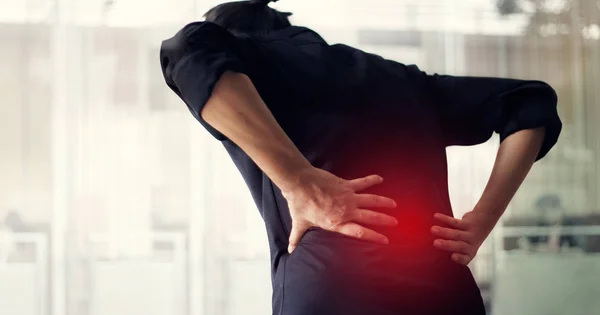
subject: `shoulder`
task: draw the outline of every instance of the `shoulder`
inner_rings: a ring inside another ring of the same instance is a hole
[[[198,53],[209,56],[218,55],[224,53],[237,53],[239,44],[235,37],[230,32],[218,25],[210,22],[194,22],[186,25],[182,28],[172,37],[162,41],[160,51],[160,59],[162,68],[166,69],[169,64],[173,65],[184,59]]]
[[[236,38],[228,31],[219,25],[209,22],[194,22],[186,25],[177,32],[174,36],[163,41],[161,49],[164,52],[186,53],[192,50],[205,48],[219,48],[224,49],[233,47],[236,43]]]
[[[230,40],[236,38],[229,31],[222,27],[214,23],[210,22],[193,22],[184,26],[176,35],[189,39],[202,41],[203,40]]]

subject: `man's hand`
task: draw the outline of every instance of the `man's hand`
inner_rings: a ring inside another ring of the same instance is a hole
[[[498,221],[534,163],[544,140],[545,128],[541,128],[521,130],[509,136],[501,143],[491,175],[484,191],[474,210],[465,214],[462,219],[458,219],[437,213],[434,218],[446,224],[449,228],[436,226],[432,227],[431,232],[440,238],[434,241],[434,246],[452,253],[452,259],[456,262],[466,265],[473,259],[482,243],[490,233]]]
[[[484,211],[479,210],[475,210],[466,213],[461,220],[437,212],[433,217],[451,228],[433,226],[430,231],[439,238],[434,241],[434,246],[440,249],[452,252],[451,259],[460,264],[467,265],[472,261],[481,245],[491,232],[498,220],[496,216],[488,214]]]
[[[323,229],[340,233],[352,237],[383,244],[388,244],[388,239],[383,235],[360,225],[363,224],[385,226],[393,226],[397,224],[397,220],[391,216],[367,209],[372,207],[381,208],[395,208],[396,204],[392,199],[374,195],[357,193],[372,186],[382,183],[383,179],[379,176],[374,175],[352,180],[345,180],[321,169],[312,167],[302,172],[299,178],[297,184],[287,190],[282,192],[288,203],[292,220],[292,228],[288,250],[291,254],[306,231],[312,227],[318,227]]]

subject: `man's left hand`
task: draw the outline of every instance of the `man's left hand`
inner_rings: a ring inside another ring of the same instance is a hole
[[[460,220],[456,218],[439,213],[434,214],[434,218],[449,227],[435,226],[431,227],[431,233],[438,237],[434,242],[435,247],[452,253],[451,259],[460,264],[467,265],[472,261],[481,245],[493,229],[498,219],[480,210],[475,210],[466,213]]]

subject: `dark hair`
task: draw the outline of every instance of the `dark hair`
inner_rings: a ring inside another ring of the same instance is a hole
[[[212,22],[234,33],[250,34],[265,33],[285,28],[291,26],[291,24],[288,17],[292,15],[291,13],[278,11],[269,7],[268,3],[279,1],[277,0],[251,0],[249,1],[240,1],[223,3],[209,10],[204,16],[208,22]]]

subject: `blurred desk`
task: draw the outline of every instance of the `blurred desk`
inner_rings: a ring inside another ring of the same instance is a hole
[[[518,253],[506,253],[504,266],[498,271],[493,290],[492,315],[595,315],[600,314],[600,255],[568,254],[550,254],[536,253],[532,254]]]

